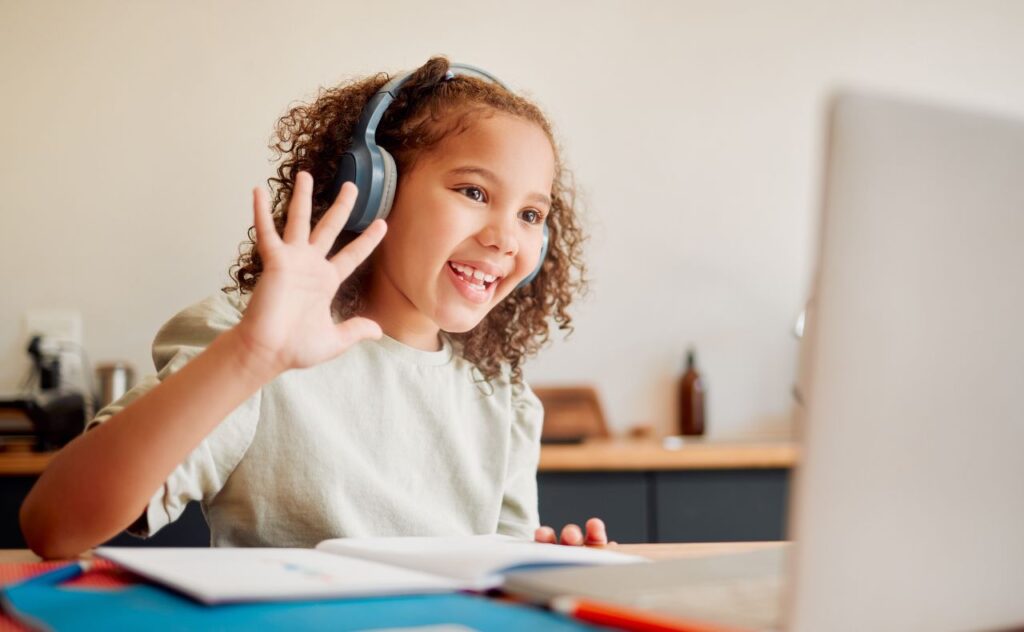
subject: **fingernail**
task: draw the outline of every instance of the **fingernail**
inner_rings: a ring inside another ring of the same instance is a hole
[[[565,543],[574,545],[582,543],[582,534],[579,528],[575,525],[570,525],[563,528],[561,540]]]

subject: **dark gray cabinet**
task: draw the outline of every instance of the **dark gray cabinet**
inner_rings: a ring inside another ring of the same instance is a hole
[[[559,530],[566,524],[575,523],[582,526],[590,516],[604,519],[610,537],[620,543],[780,540],[785,537],[785,516],[790,476],[789,468],[775,469],[707,469],[631,471],[540,472],[538,478],[540,515],[542,522]],[[125,546],[208,546],[209,531],[199,505],[192,502],[179,519],[148,540],[142,540],[122,533],[107,544]],[[18,508],[37,476],[2,476],[0,480],[0,548],[25,548],[18,522]]]
[[[209,546],[210,538],[209,530],[199,504],[192,501],[186,508],[181,517],[173,523],[167,526],[151,538],[145,540],[123,533],[104,544],[118,546],[189,546],[198,547]],[[33,475],[23,476],[0,476],[0,548],[26,548],[26,543],[21,533],[18,516],[20,505],[39,476]]]
[[[620,543],[640,543],[650,541],[652,511],[650,475],[642,472],[584,472],[550,473],[543,472],[538,475],[539,509],[542,524],[552,526],[558,532],[567,524],[574,523],[582,527],[589,517],[600,517],[604,522],[611,538]]]
[[[651,542],[711,542],[781,540],[785,537],[785,522],[789,483],[789,469],[760,469],[756,470],[695,470],[658,472],[653,477],[654,486],[653,495],[656,514]]]
[[[606,522],[610,538],[621,543],[656,542],[756,541],[784,539],[790,473],[788,468],[774,469],[701,469],[634,472],[543,472],[538,476],[541,521],[558,529],[568,523],[583,524],[588,517],[597,516]]]

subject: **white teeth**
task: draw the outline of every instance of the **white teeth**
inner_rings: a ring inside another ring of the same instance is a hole
[[[486,285],[479,283],[474,283],[473,280],[485,280],[489,282],[493,281],[496,277],[485,274],[471,267],[451,262],[450,265],[459,272],[464,281],[474,290],[482,292],[486,290]]]
[[[451,266],[471,279],[482,280],[488,283],[495,281],[497,277],[493,275],[487,274],[470,266],[462,265],[451,261]]]

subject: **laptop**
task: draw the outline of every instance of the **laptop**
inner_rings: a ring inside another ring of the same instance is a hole
[[[819,255],[801,352],[799,431],[802,447],[789,514],[789,544],[742,553],[609,568],[569,569],[523,574],[509,579],[509,591],[542,601],[567,594],[638,608],[681,621],[703,621],[732,629],[851,630],[994,630],[1024,624],[1024,122],[876,95],[845,93],[830,100]]]

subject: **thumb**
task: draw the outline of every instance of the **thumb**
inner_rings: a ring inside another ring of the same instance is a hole
[[[373,320],[363,317],[354,317],[335,325],[338,336],[338,340],[342,347],[346,348],[364,339],[379,339],[383,333],[379,325]]]

